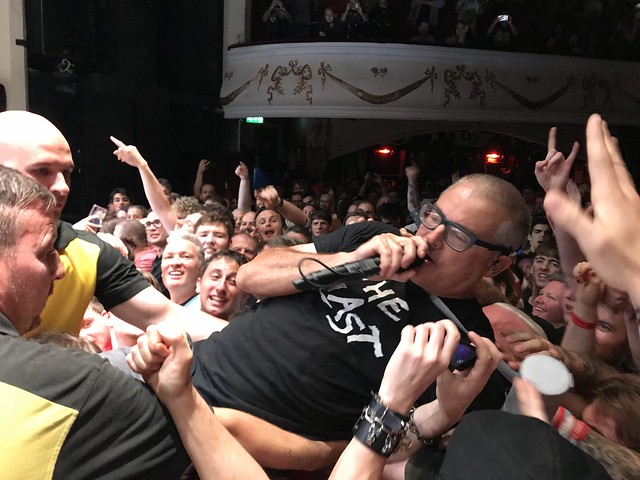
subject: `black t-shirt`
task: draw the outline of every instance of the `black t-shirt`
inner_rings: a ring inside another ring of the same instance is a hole
[[[427,294],[414,284],[389,281],[360,280],[329,291],[304,292],[296,295],[263,300],[256,308],[236,318],[228,327],[204,341],[194,344],[193,383],[209,404],[242,410],[262,418],[287,430],[315,439],[349,439],[352,435],[351,430],[372,390],[377,391],[386,366],[400,339],[400,332],[404,326],[442,319],[444,315],[433,306]],[[469,328],[484,336],[493,337],[490,325],[476,301],[443,299]],[[390,227],[369,223],[356,225],[335,232],[335,238],[341,238],[346,248],[352,248],[365,233],[388,231]],[[504,398],[502,390],[495,395],[480,398],[482,408],[499,408]],[[331,235],[317,239],[316,245],[337,246]],[[434,389],[420,399],[425,402],[436,398]]]
[[[559,328],[554,327],[553,325],[544,319],[534,315],[530,315],[533,321],[539,325],[543,330],[547,337],[550,342],[555,345],[560,345],[562,341],[563,336],[566,329],[564,326]]]

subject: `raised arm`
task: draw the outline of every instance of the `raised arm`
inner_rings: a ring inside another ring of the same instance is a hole
[[[536,162],[535,167],[536,178],[541,187],[547,192],[553,189],[558,189],[566,193],[577,192],[575,185],[569,178],[572,166],[579,150],[579,144],[575,141],[569,155],[565,157],[563,153],[556,149],[557,127],[552,127],[549,132],[547,155],[544,160]],[[567,273],[572,272],[575,265],[585,259],[574,238],[560,225],[556,225],[551,220],[551,226],[555,235],[561,263],[562,270]],[[579,203],[579,192],[578,197],[572,196],[573,201]]]
[[[378,396],[379,403],[390,410],[396,415],[406,417],[413,404],[420,395],[438,376],[447,367],[459,340],[459,334],[454,324],[448,320],[439,322],[422,324],[416,327],[408,326],[402,330],[400,342],[387,365]],[[388,457],[365,445],[356,435],[344,451],[331,474],[330,479],[341,480],[371,480],[380,479]]]
[[[110,140],[118,147],[113,153],[120,161],[138,169],[143,185],[146,197],[152,209],[158,216],[167,231],[172,231],[177,223],[177,218],[165,194],[162,186],[150,168],[147,161],[142,156],[134,145],[127,145],[111,135]]]
[[[619,151],[616,138],[612,137],[605,122],[597,115],[592,115],[587,125],[587,141],[588,163],[591,181],[591,199],[595,215],[590,215],[569,200],[564,192],[558,189],[551,189],[545,199],[545,209],[549,218],[573,236],[586,256],[590,264],[607,285],[627,292],[637,313],[640,308],[640,257],[637,253],[640,246],[640,197]]]
[[[495,344],[488,339],[481,337],[474,332],[470,332],[469,339],[476,348],[477,360],[470,370],[463,372],[452,372],[448,369],[443,370],[437,379],[437,400],[417,408],[414,413],[414,423],[421,436],[428,439],[435,439],[446,432],[459,421],[474,400],[484,388],[501,359],[501,354]],[[423,448],[423,444],[411,429],[406,433],[410,442],[405,442],[406,447],[390,458],[391,461],[406,460],[413,454]]]
[[[407,206],[409,213],[416,209],[420,206],[420,199],[418,181],[420,171],[419,167],[415,164],[411,164],[405,168],[405,174],[407,178]]]
[[[577,284],[575,292],[576,299],[571,321],[568,324],[561,343],[562,348],[595,356],[596,350],[595,330],[598,319],[598,305],[603,297],[606,288],[587,262],[582,262],[574,267],[573,274]]]
[[[132,369],[142,374],[146,381],[156,393],[161,402],[165,404],[173,419],[185,447],[199,475],[203,480],[224,479],[267,479],[268,477],[258,464],[224,427],[204,400],[197,392],[191,383],[190,372],[192,353],[185,334],[176,328],[164,325],[156,327],[149,327],[146,334],[141,337],[128,356],[127,360]]]
[[[399,267],[408,268],[417,256],[423,258],[427,253],[427,244],[421,236],[402,237],[387,233],[376,236],[352,252],[324,253],[316,253],[312,243],[291,248],[282,248],[266,249],[252,261],[240,267],[236,280],[239,287],[243,290],[257,296],[266,297],[289,295],[299,292],[292,285],[293,280],[300,278],[298,266],[302,259],[317,259],[330,267],[375,256],[381,257],[380,276],[384,278],[393,278],[400,281],[406,281],[416,273],[412,270],[397,274]],[[319,263],[309,260],[300,265],[304,274],[324,268]]]
[[[238,176],[240,180],[238,192],[238,208],[244,212],[251,210],[251,191],[250,186],[249,171],[247,167],[243,162],[239,162],[239,165],[236,167],[235,172],[236,176]]]
[[[282,216],[296,225],[305,226],[307,221],[307,219],[303,211],[292,203],[281,198],[275,187],[270,185],[266,187],[253,192],[257,200],[261,201],[264,207],[277,211],[282,214]]]
[[[210,164],[210,161],[206,159],[201,159],[199,162],[194,182],[193,189],[193,193],[196,198],[199,198],[200,192],[203,182],[204,173]]]

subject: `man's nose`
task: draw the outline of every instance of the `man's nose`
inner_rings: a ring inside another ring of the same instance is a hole
[[[445,225],[441,224],[434,229],[429,232],[426,237],[427,242],[430,249],[432,248],[439,249],[443,247],[444,243],[445,229]]]
[[[61,261],[59,254],[56,251],[55,256],[56,256],[54,272],[54,280],[59,280],[63,278],[64,278],[65,274],[64,266]]]
[[[54,183],[51,185],[50,190],[52,193],[66,197],[69,193],[70,188],[64,175],[61,171],[56,176]]]

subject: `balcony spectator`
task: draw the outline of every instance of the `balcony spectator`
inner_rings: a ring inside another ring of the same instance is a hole
[[[617,58],[628,59],[637,59],[640,52],[640,9],[636,8],[634,12],[630,12],[622,16],[622,19],[618,22],[614,31],[609,39],[609,43]]]
[[[328,39],[342,39],[344,35],[342,24],[336,20],[336,14],[332,8],[326,8],[324,12],[324,20],[321,24],[318,35],[323,38]],[[296,204],[299,208],[302,208],[302,193],[294,193],[292,196],[292,203]],[[299,204],[293,201],[294,197],[299,198]]]
[[[566,29],[565,25],[561,23],[558,23],[554,25],[552,34],[545,42],[543,46],[542,53],[551,54],[562,54],[567,52],[568,48]]]
[[[347,28],[347,37],[350,39],[363,38],[365,31],[365,25],[369,20],[368,16],[363,10],[362,6],[358,0],[349,0],[345,10],[341,17],[341,22],[346,22]]]
[[[268,39],[279,40],[287,38],[289,33],[289,27],[293,20],[293,18],[286,8],[282,0],[274,0],[263,14],[262,19],[267,25],[267,33]]]
[[[409,15],[407,18],[407,23],[411,25],[415,25],[428,19],[428,23],[435,28],[439,25],[439,10],[445,6],[445,0],[412,0]],[[428,14],[424,11],[426,6],[430,7]]]
[[[430,23],[424,20],[420,22],[417,28],[417,32],[418,32],[416,36],[412,37],[411,41],[416,43],[433,45],[437,42],[434,37],[430,33]]]
[[[512,50],[515,45],[515,38],[518,34],[517,28],[513,25],[513,21],[511,15],[501,14],[496,16],[496,17],[488,29],[486,34],[489,45],[493,48],[499,50]]]
[[[393,11],[388,5],[388,0],[379,0],[378,5],[372,9],[369,16],[372,30],[371,31],[373,37],[380,39],[389,39],[394,37],[393,18]]]
[[[483,10],[482,6],[479,0],[458,0],[456,7],[456,11],[458,15],[457,22],[466,25],[475,33],[475,27],[478,19]]]
[[[468,45],[468,35],[470,27],[469,25],[461,22],[458,22],[456,25],[455,33],[446,39],[445,44],[455,46]]]

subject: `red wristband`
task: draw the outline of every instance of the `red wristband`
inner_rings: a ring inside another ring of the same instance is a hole
[[[577,421],[568,439],[573,442],[578,443],[584,440],[590,432],[591,430],[590,426],[585,423],[581,421]]]
[[[589,330],[591,330],[595,329],[596,325],[595,323],[586,322],[576,315],[575,312],[572,312],[570,317],[573,324],[582,329]]]
[[[564,419],[566,415],[567,411],[566,410],[563,406],[559,406],[552,420],[552,426],[556,429],[557,429]]]

